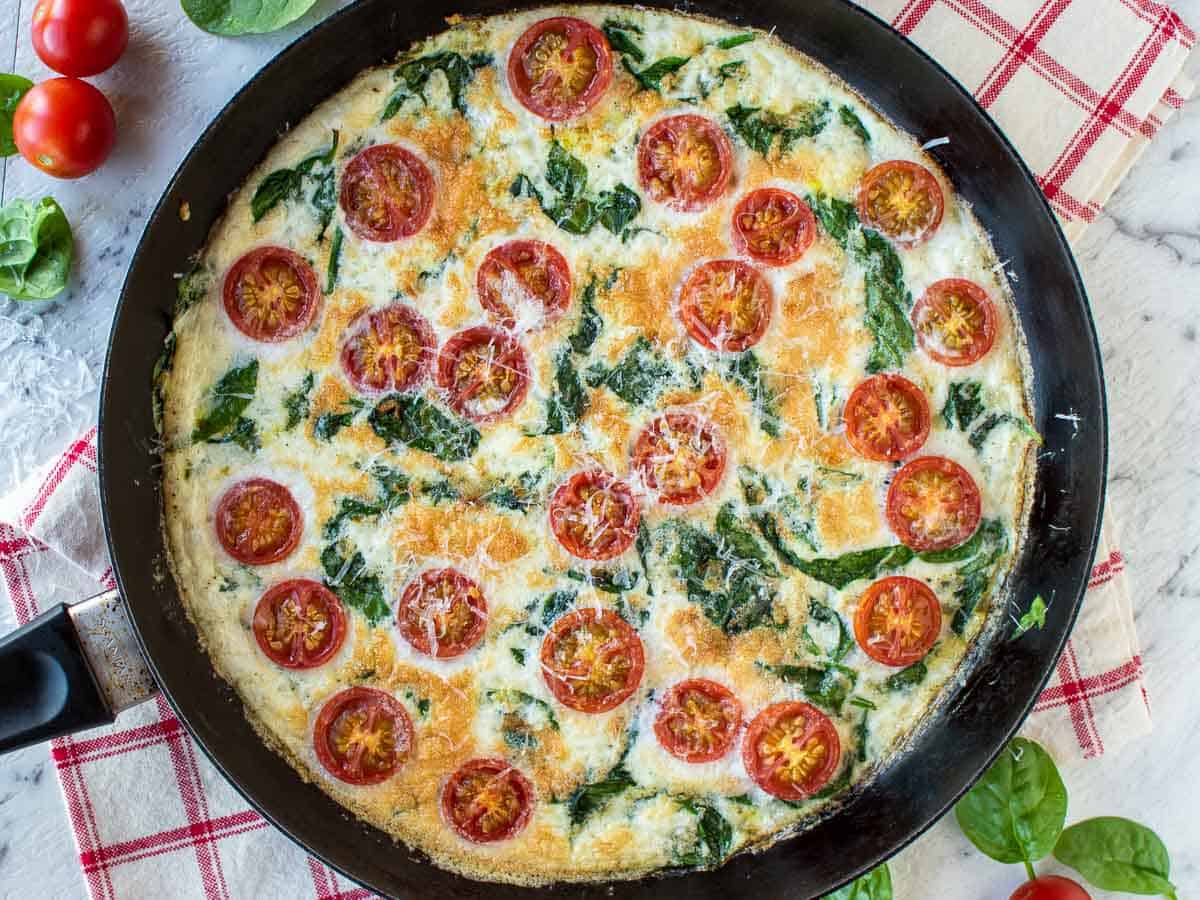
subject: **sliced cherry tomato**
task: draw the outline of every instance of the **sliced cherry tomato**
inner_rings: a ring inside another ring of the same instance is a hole
[[[13,140],[23,157],[34,166],[53,177],[72,179],[90,174],[106,161],[116,142],[116,118],[105,95],[88,83],[74,78],[54,78],[34,86],[20,100],[13,115],[12,126]]]
[[[722,758],[732,748],[742,723],[742,707],[731,691],[719,683],[705,679],[693,679],[684,681],[672,687],[663,698],[661,709],[654,726],[656,735],[661,745],[671,754],[689,763],[709,762]]]
[[[476,759],[463,764],[447,781],[442,794],[442,809],[445,819],[460,836],[473,843],[488,843],[510,839],[524,829],[531,817],[534,803],[534,787],[523,774],[503,759]]]
[[[816,235],[816,221],[813,212],[803,200],[791,192],[776,188],[763,188],[751,192],[739,201],[733,215],[733,241],[737,250],[764,264],[775,266],[786,266],[800,259],[813,243]]]
[[[435,343],[434,333],[426,319],[409,306],[398,303],[359,316],[348,326],[341,353],[341,364],[349,380],[361,391],[369,393],[402,392],[412,390],[425,380],[432,366]]]
[[[854,627],[856,638],[863,651],[874,660],[888,666],[906,667],[924,658],[939,636],[942,618],[940,605],[936,596],[928,586],[918,580],[901,576],[883,578],[871,585],[860,599],[855,616]]]
[[[423,571],[410,582],[401,597],[397,614],[400,633],[417,651],[438,659],[450,659],[464,654],[478,643],[485,633],[488,613],[487,603],[478,585],[464,574],[452,568]]]
[[[697,266],[685,281],[680,291],[679,315],[690,336],[707,349],[728,352],[742,352],[757,343],[763,336],[771,318],[773,295],[769,284],[760,271],[740,260],[713,260]]]
[[[1051,875],[1038,878],[1024,884],[1012,894],[1010,900],[1091,900],[1090,894],[1074,881],[1064,877]]]
[[[613,709],[623,702],[636,690],[644,672],[644,647],[636,631],[612,610],[587,607],[564,615],[554,622],[542,645],[540,655],[544,680],[557,699],[569,708],[588,713],[602,713]]]
[[[437,368],[437,384],[448,394],[448,402],[452,409],[475,422],[486,423],[511,414],[525,399],[529,386],[529,368],[525,351],[515,336],[487,326],[476,326],[455,334],[444,345],[439,354]]]
[[[121,57],[128,44],[128,17],[120,0],[38,0],[32,15],[32,38],[36,53],[47,66],[61,74],[81,78],[97,75],[107,70]]]
[[[993,304],[982,287],[966,279],[945,279],[930,286],[914,308],[912,316],[918,340],[922,348],[931,358],[948,366],[965,366],[976,362],[990,351],[996,335],[996,314]]]
[[[507,242],[489,252],[477,273],[477,291],[482,305],[497,318],[505,328],[514,328],[519,323],[532,323],[539,327],[558,319],[570,304],[572,283],[569,266],[561,253],[550,244],[541,241],[521,239]]]
[[[329,589],[317,582],[306,579],[294,579],[272,586],[259,600],[253,618],[253,630],[260,649],[275,663],[288,669],[307,669],[322,665],[340,650],[345,634],[345,616],[341,602]]]
[[[951,549],[968,539],[979,525],[981,516],[981,497],[976,483],[966,469],[952,460],[937,456],[927,456],[909,462],[897,472],[888,491],[886,508],[887,522],[900,541],[918,552]]]
[[[930,238],[941,223],[944,212],[944,198],[941,188],[933,174],[922,165],[902,160],[893,160],[879,164],[866,173],[860,183],[857,195],[857,212],[863,224],[875,229],[904,246],[913,246]]]
[[[274,246],[264,246],[251,251],[238,259],[226,276],[223,288],[224,308],[231,321],[242,333],[255,340],[265,342],[281,342],[300,335],[311,325],[317,313],[321,295],[316,276],[311,267],[301,256],[285,248]]]
[[[218,539],[227,553],[239,562],[249,565],[264,565],[280,561],[292,553],[298,545],[303,531],[303,516],[290,491],[282,485],[264,478],[253,478],[235,484],[224,493],[216,507],[215,524]]]
[[[551,498],[549,514],[551,528],[558,541],[573,555],[584,559],[600,561],[614,558],[627,550],[635,540],[640,520],[640,511],[629,485],[602,470],[590,470],[577,473],[558,487]]]
[[[915,452],[927,441],[931,425],[931,416],[927,399],[921,389],[901,375],[882,374],[871,377],[857,386],[848,399],[843,413],[847,439],[856,452],[869,459],[881,461],[896,461]]]
[[[698,502],[714,492],[724,473],[727,457],[725,443],[712,423],[692,413],[683,411],[669,411],[656,417],[638,436],[633,449],[633,468],[640,476],[645,487],[655,493],[660,502],[673,505],[688,505]]]
[[[508,81],[514,95],[523,106],[542,118],[558,122],[578,117],[593,107],[611,84],[613,69],[611,52],[607,39],[599,29],[582,19],[562,16],[539,21],[523,33],[515,43],[508,60]]]
[[[389,778],[410,753],[413,741],[413,727],[409,716],[402,704],[391,695],[376,689],[359,686],[343,690],[325,703],[319,715],[314,730],[314,747],[319,760],[330,774],[347,783],[359,785],[377,784]]]
[[[841,748],[839,736],[830,719],[814,707],[804,702],[792,701],[770,705],[757,715],[748,727],[743,742],[743,764],[750,777],[766,792],[780,799],[795,801],[804,799],[820,790],[833,776],[840,760]]]
[[[659,120],[646,131],[638,145],[638,168],[641,185],[654,200],[682,211],[697,211],[709,205],[724,192],[731,178],[733,163],[732,145],[718,123],[699,115],[685,114]]]
[[[432,210],[434,198],[434,180],[429,168],[414,152],[396,144],[377,144],[361,151],[352,159],[342,176],[340,190],[340,205],[353,232],[363,239],[378,242],[392,242],[415,235],[424,227]]]

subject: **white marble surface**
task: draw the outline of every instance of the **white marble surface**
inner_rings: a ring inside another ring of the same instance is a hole
[[[1111,502],[1123,534],[1155,720],[1155,732],[1120,751],[1066,773],[1072,820],[1105,813],[1135,817],[1155,827],[1170,847],[1180,896],[1200,894],[1200,822],[1194,813],[1200,780],[1200,708],[1195,699],[1195,661],[1200,655],[1200,487],[1200,340],[1200,104],[1197,97],[1173,120],[1137,165],[1078,249],[1079,258],[1096,313],[1108,380],[1112,433]],[[133,27],[129,51],[116,68],[94,80],[112,99],[121,128],[117,152],[99,174],[75,183],[56,183],[16,159],[3,165],[2,200],[54,194],[74,225],[80,255],[72,284],[63,298],[43,305],[0,301],[0,493],[93,419],[104,349],[116,297],[138,237],[165,182],[208,121],[242,83],[291,39],[346,0],[321,0],[311,14],[284,33],[262,38],[220,41],[187,24],[175,0],[126,0]],[[0,759],[0,897],[86,897],[53,766],[44,745]],[[1021,879],[1020,869],[992,863],[973,850],[951,822],[943,822],[892,863],[898,900],[1005,898]],[[0,0],[0,69],[46,78],[27,37],[33,0]],[[1200,0],[1175,0],[1174,6],[1194,25],[1200,24]],[[0,610],[0,631],[13,627],[9,610]],[[1200,76],[1200,59],[1192,57],[1191,75]]]

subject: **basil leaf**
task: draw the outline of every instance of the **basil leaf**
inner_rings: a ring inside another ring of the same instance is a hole
[[[918,685],[927,677],[928,669],[924,661],[919,661],[890,676],[884,682],[886,689],[892,692],[903,692]]]
[[[1147,895],[1163,895],[1174,898],[1176,887],[1169,881],[1170,861],[1167,849],[1161,840],[1152,830],[1130,820],[1116,817],[1100,817],[1079,822],[1062,832],[1053,851],[1057,860],[1081,873],[1087,881],[1100,889]]]
[[[839,108],[839,117],[842,122],[855,133],[864,144],[868,145],[872,142],[870,135],[862,121],[853,109],[849,105],[844,105]]]
[[[605,20],[602,29],[612,48],[616,51],[629,56],[639,63],[645,60],[644,51],[634,42],[627,32],[641,33],[642,29],[634,24],[610,20]]]
[[[850,884],[824,896],[821,900],[892,900],[893,892],[890,871],[885,863],[865,875],[861,876]]]
[[[981,400],[982,384],[976,380],[950,383],[946,402],[942,410],[942,415],[948,429],[956,428],[965,432],[972,422],[984,412],[984,405]]]
[[[182,0],[182,8],[192,22],[205,31],[222,36],[234,36],[269,33],[282,28],[303,16],[314,4],[316,0]]]
[[[61,208],[53,199],[46,197],[35,204],[22,199],[15,199],[0,210],[0,292],[15,300],[46,300],[54,298],[66,288],[74,253],[74,242],[70,227]]]
[[[390,617],[391,611],[384,597],[383,584],[378,574],[368,572],[362,553],[356,550],[351,554],[338,542],[325,547],[321,555],[321,563],[326,575],[325,584],[348,606],[361,612],[372,627]]]
[[[28,90],[33,87],[33,82],[19,75],[7,73],[0,73],[0,157],[12,156],[18,152],[13,137],[13,119],[17,105]]]
[[[1067,809],[1067,793],[1054,762],[1039,744],[1017,737],[1004,750],[978,783],[955,806],[955,816],[965,835],[983,853],[1002,863],[1033,863],[1044,858],[1053,850],[1062,833]]]
[[[370,413],[368,421],[375,433],[389,444],[400,444],[429,453],[446,462],[461,461],[473,456],[481,438],[480,432],[466,420],[448,414],[418,395],[393,394],[382,399]]]
[[[750,32],[723,38],[714,43],[717,48],[726,50],[735,48],[742,45],[753,41],[756,38],[754,33]]]
[[[259,365],[256,359],[244,365],[230,369],[212,387],[206,410],[198,419],[192,433],[192,441],[225,441],[253,399],[256,392]]]
[[[291,430],[308,418],[311,408],[310,395],[315,385],[315,374],[310,371],[295,391],[286,395],[283,403],[287,416],[284,427],[285,431]]]
[[[660,93],[662,89],[661,81],[664,76],[677,72],[689,61],[691,57],[668,56],[658,60],[643,70],[636,70],[624,56],[621,61],[624,67],[637,82],[642,90],[652,90]]]

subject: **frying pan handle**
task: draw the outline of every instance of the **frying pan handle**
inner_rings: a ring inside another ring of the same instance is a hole
[[[70,607],[60,603],[16,631],[0,638],[0,754],[57,736],[111,723],[120,711],[154,695],[155,685],[135,640],[119,593],[112,590]]]

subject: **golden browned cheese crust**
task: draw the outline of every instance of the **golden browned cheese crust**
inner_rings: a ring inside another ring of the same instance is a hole
[[[178,590],[218,673],[236,689],[257,732],[298,771],[356,814],[444,866],[475,878],[522,883],[629,878],[672,867],[709,867],[800,830],[888,761],[951,685],[994,610],[1024,528],[1032,443],[1027,423],[1028,366],[1009,287],[985,235],[932,158],[832,75],[769,35],[681,14],[592,6],[462,21],[406,52],[396,66],[369,70],[288,132],[237,192],[186,280],[161,382],[165,528]],[[347,335],[370,313],[401,302],[427,320],[436,348],[467,327],[502,324],[481,305],[476,274],[492,249],[515,238],[548,242],[565,257],[572,283],[567,311],[549,322],[520,309],[512,328],[528,362],[528,394],[510,414],[472,425],[452,410],[430,376],[402,399],[362,391],[342,367]],[[875,369],[897,370],[922,390],[931,410],[929,438],[918,454],[955,459],[979,486],[983,525],[968,547],[942,557],[908,554],[890,530],[884,502],[896,465],[863,458],[848,442],[841,416],[850,392]],[[668,689],[691,677],[719,681],[739,700],[746,723],[774,702],[803,699],[832,721],[842,757],[828,789],[790,805],[773,797],[744,769],[740,735],[721,759],[690,764],[664,750],[653,727]],[[703,261],[737,258],[730,222],[738,199],[763,186],[791,190],[820,212],[814,244],[791,265],[759,268],[772,293],[768,328],[747,353],[714,353],[690,337],[680,318],[680,286]],[[613,82],[588,113],[553,126],[518,103],[507,78],[509,52],[524,30],[549,15],[574,15],[635,45],[641,57],[612,50]],[[645,668],[629,698],[601,714],[576,710],[556,697],[540,663],[545,636],[560,614],[570,610],[610,609],[637,632]],[[340,781],[314,752],[314,725],[326,701],[352,685],[382,690],[403,705],[413,725],[413,746],[391,775],[373,786]],[[637,143],[655,120],[681,113],[705,116],[722,129],[732,150],[729,186],[704,209],[684,213],[654,200],[638,175]],[[257,342],[233,326],[222,298],[227,272],[251,249],[284,246],[308,262],[322,290],[312,325],[287,341]],[[392,143],[420,157],[432,175],[433,209],[417,233],[392,243],[363,240],[337,200],[343,176],[359,152]],[[915,160],[933,172],[945,197],[944,221],[928,242],[864,252],[864,232],[844,218],[866,170],[889,159]],[[341,599],[348,623],[342,647],[317,668],[285,669],[263,654],[252,630],[256,604],[272,585],[297,577],[325,583]],[[573,555],[551,530],[550,497],[574,472],[600,467],[631,484],[642,522],[637,543],[600,565]],[[941,603],[942,626],[919,671],[887,667],[868,656],[852,635],[857,602],[872,580],[897,573],[926,582]],[[685,410],[710,422],[725,450],[724,472],[706,497],[691,505],[660,503],[631,457],[640,434],[665,409]],[[402,635],[395,611],[406,588],[420,572],[449,566],[469,576],[487,602],[481,640],[455,659],[434,659]],[[965,367],[944,366],[913,343],[909,307],[936,280],[974,280],[996,305],[996,342],[984,359]],[[490,844],[468,842],[446,821],[441,800],[448,779],[464,762],[502,757],[532,784],[532,815],[516,835]],[[268,565],[241,564],[217,540],[216,505],[231,486],[256,477],[284,485],[302,513],[297,547]],[[898,324],[878,325],[880,259],[899,263]],[[266,205],[263,184],[287,170],[295,184]],[[659,79],[633,76],[670,56],[687,61]],[[431,418],[387,416],[419,396]],[[638,198],[623,218],[607,207],[623,190]],[[890,549],[889,561],[862,567],[861,552]],[[879,342],[901,348],[881,367]]]

